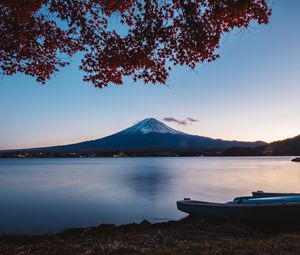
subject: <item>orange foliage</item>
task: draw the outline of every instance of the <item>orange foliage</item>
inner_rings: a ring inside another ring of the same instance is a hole
[[[0,34],[1,38],[0,53],[0,72],[5,75],[11,75],[20,72],[36,77],[39,82],[43,83],[50,78],[53,73],[69,63],[71,56],[79,51],[84,53],[80,68],[85,72],[84,79],[99,87],[107,86],[109,83],[122,84],[124,76],[131,76],[134,80],[141,79],[146,83],[165,83],[173,65],[186,65],[194,69],[197,63],[214,61],[218,56],[215,51],[219,46],[221,35],[230,31],[235,28],[247,28],[252,21],[256,21],[260,24],[267,24],[271,11],[267,4],[266,0],[167,0],[163,1],[147,0],[0,0]],[[110,25],[110,20],[114,20],[114,27]],[[118,28],[123,25],[122,31]]]

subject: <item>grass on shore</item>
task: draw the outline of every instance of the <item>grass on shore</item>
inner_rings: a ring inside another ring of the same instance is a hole
[[[227,255],[238,254],[247,255],[262,254],[266,255],[281,254],[286,254],[293,255],[300,254],[300,230],[284,230],[230,223],[230,222],[215,221],[202,218],[188,217],[185,220],[154,224],[151,224],[145,221],[141,224],[132,224],[120,226],[108,225],[101,225],[97,227],[74,229],[52,235],[33,236],[27,235],[0,235],[0,255],[7,255],[98,255],[116,255],[120,254],[129,255],[197,255],[201,254],[206,255],[218,254]]]

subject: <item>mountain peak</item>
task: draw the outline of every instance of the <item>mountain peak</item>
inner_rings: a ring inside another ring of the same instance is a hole
[[[165,133],[172,134],[181,134],[183,133],[169,127],[160,121],[154,118],[147,118],[130,127],[120,132],[120,133],[125,134],[141,134],[156,133],[160,133],[167,134]]]

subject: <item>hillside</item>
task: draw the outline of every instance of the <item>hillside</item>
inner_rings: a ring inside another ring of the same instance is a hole
[[[300,135],[294,137],[278,141],[273,142],[268,144],[254,147],[234,147],[227,149],[221,153],[223,154],[221,155],[228,156],[293,156],[300,155]]]

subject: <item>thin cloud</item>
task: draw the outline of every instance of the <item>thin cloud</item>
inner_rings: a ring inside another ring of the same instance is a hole
[[[173,117],[165,117],[163,120],[167,122],[173,122],[177,124],[186,126],[188,124],[186,120],[179,120]]]
[[[186,125],[191,125],[196,122],[199,122],[199,120],[191,117],[187,117],[186,119],[182,120],[176,119],[178,118],[170,117],[166,117],[162,119],[167,122],[171,122],[175,123],[179,125],[188,126]]]
[[[196,119],[190,117],[187,117],[187,120],[192,123],[195,122],[200,122],[198,121],[200,120]]]

